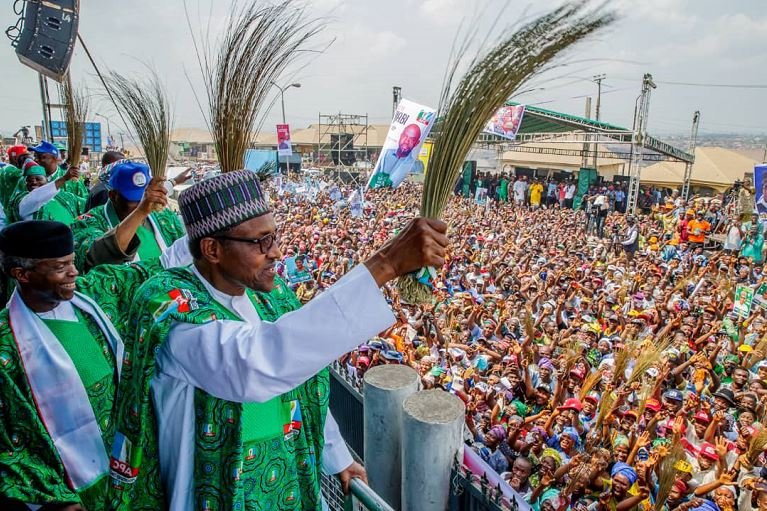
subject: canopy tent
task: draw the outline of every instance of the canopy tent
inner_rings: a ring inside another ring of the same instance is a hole
[[[759,162],[737,152],[720,147],[698,147],[695,151],[695,161],[692,168],[690,186],[710,188],[719,191],[724,191],[732,185],[735,180],[743,180],[746,173],[753,173],[754,165]],[[682,187],[684,177],[685,164],[680,162],[662,161],[641,169],[640,183],[644,185],[653,185],[674,188]]]

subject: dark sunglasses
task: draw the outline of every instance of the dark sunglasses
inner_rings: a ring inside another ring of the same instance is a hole
[[[270,233],[257,239],[241,238],[223,235],[212,236],[216,239],[232,241],[258,245],[261,253],[266,254],[271,249],[275,242],[278,242],[278,237],[277,233]]]

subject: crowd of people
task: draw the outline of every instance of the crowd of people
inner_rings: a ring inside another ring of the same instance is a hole
[[[767,322],[763,268],[763,223],[748,213],[727,219],[729,244],[707,247],[712,228],[723,216],[721,197],[683,199],[675,192],[651,207],[648,215],[628,216],[618,213],[607,187],[593,187],[577,211],[551,204],[498,200],[479,206],[458,187],[443,217],[449,225],[452,249],[434,284],[434,304],[405,304],[393,283],[384,290],[398,319],[397,324],[339,360],[347,377],[359,379],[374,365],[407,363],[420,373],[425,388],[444,388],[466,403],[466,442],[537,511],[580,509],[614,510],[767,509],[766,431],[762,427],[767,406]],[[419,208],[420,188],[406,184],[396,190],[367,191],[363,213],[356,217],[338,209],[326,193],[303,197],[284,193],[275,201],[285,234],[281,241],[286,257],[300,257],[313,272],[312,281],[293,284],[304,301],[318,295],[399,229]],[[744,309],[734,295],[740,287],[753,290],[753,305]]]
[[[148,166],[108,153],[89,190],[77,169],[63,167],[61,149],[46,143],[9,148],[9,165],[0,170],[0,200],[8,226],[0,234],[0,248],[10,301],[0,316],[0,495],[28,504],[58,503],[57,509],[100,509],[108,499],[116,509],[191,509],[193,500],[208,508],[257,509],[276,498],[319,509],[319,477],[313,453],[322,452],[321,465],[346,483],[365,471],[352,460],[327,409],[327,363],[336,358],[346,377],[360,379],[371,366],[406,363],[420,373],[424,388],[444,388],[466,403],[465,442],[535,510],[767,510],[767,430],[762,426],[767,409],[767,283],[763,274],[764,224],[747,209],[724,212],[721,198],[655,197],[646,214],[624,215],[620,187],[598,185],[579,198],[573,182],[563,183],[552,201],[543,183],[533,180],[516,201],[517,182],[503,179],[481,205],[459,185],[443,216],[451,243],[447,249],[442,224],[412,222],[420,206],[420,184],[365,191],[316,181],[300,187],[281,179],[263,194],[254,172],[232,172],[196,183],[179,198],[180,215],[169,210],[166,181],[152,176]],[[431,303],[406,303],[392,278],[429,263],[437,269]],[[710,243],[716,225],[725,225],[723,245]],[[282,453],[268,460],[266,444]],[[312,302],[280,322],[279,316]]]

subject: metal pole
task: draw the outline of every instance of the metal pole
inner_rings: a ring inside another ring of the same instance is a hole
[[[460,399],[441,390],[428,390],[419,392],[407,398],[403,404],[402,427],[402,511],[444,511],[447,507],[451,486],[451,472],[457,456],[462,455],[465,414],[465,406]]]
[[[601,92],[601,83],[606,77],[605,73],[592,77],[597,84],[598,90],[595,113],[595,119],[600,122]],[[594,153],[593,164],[594,170],[598,172],[598,152],[599,138],[597,134],[596,140],[594,146]]]
[[[586,168],[588,164],[588,158],[589,144],[587,139],[585,137],[582,149],[582,156],[581,167]],[[585,118],[591,118],[591,111],[592,97],[585,97]]]
[[[419,374],[409,366],[395,365],[385,365],[372,368],[364,375],[364,416],[363,420],[364,440],[364,459],[368,461],[366,465],[370,487],[395,509],[400,509],[401,488],[403,483],[401,468],[400,449],[403,433],[401,422],[404,400],[417,392],[419,387]]]
[[[696,146],[700,119],[700,111],[695,111],[693,118],[690,140],[688,148],[689,153],[693,156],[693,162],[687,162],[685,166],[685,170],[682,191],[681,195],[684,200],[687,201],[689,196],[692,168],[694,163]]]
[[[657,87],[652,78],[652,74],[646,73],[643,78],[642,89],[641,95],[638,99],[639,105],[636,109],[635,124],[634,133],[632,139],[632,158],[630,161],[629,173],[630,177],[629,188],[627,195],[627,213],[634,213],[637,205],[640,183],[641,164],[643,160],[643,152],[646,136],[651,90]]]
[[[284,98],[284,90],[280,88],[281,96],[281,102],[282,116],[283,124],[287,124],[286,121],[285,107]]]
[[[46,78],[41,74],[39,74],[39,85],[40,89],[42,110],[43,116],[42,137],[45,140],[52,141],[52,129],[50,115],[50,111],[48,107],[48,100]]]

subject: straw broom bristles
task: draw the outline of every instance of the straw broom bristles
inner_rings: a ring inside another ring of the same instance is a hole
[[[106,84],[117,109],[126,117],[142,148],[153,177],[165,178],[170,142],[170,134],[172,123],[172,114],[167,95],[155,71],[151,70],[149,79],[141,81],[134,79],[128,78],[116,72],[111,72],[106,78]]]
[[[753,464],[756,462],[759,456],[767,447],[767,427],[762,427],[751,437],[746,455],[747,459]]]
[[[87,95],[83,89],[74,87],[71,79],[71,75],[68,72],[61,86],[61,94],[64,104],[64,114],[67,131],[68,145],[67,143],[68,161],[70,166],[77,167],[79,164],[83,146],[85,123],[87,119],[89,108],[89,103]]]
[[[226,32],[217,49],[213,53],[204,39],[200,44],[194,37],[195,50],[202,75],[208,105],[202,109],[213,138],[222,172],[227,172],[242,169],[244,164],[244,156],[259,128],[263,111],[273,87],[288,66],[294,62],[299,54],[310,52],[308,45],[325,26],[317,19],[306,19],[304,7],[292,0],[273,5],[251,2],[243,8],[238,8],[231,4]]]
[[[627,381],[628,385],[640,380],[647,370],[656,364],[661,358],[663,353],[670,345],[674,339],[667,337],[655,343],[651,343],[641,351],[637,358],[631,374]]]
[[[579,400],[583,401],[590,391],[600,382],[604,372],[603,368],[595,371],[590,373],[584,380],[579,393]]]
[[[580,1],[568,3],[521,26],[516,32],[503,34],[494,46],[483,54],[477,55],[469,60],[469,69],[458,82],[456,77],[459,66],[463,64],[471,41],[470,37],[457,49],[456,56],[448,66],[438,107],[438,122],[434,127],[435,140],[429,160],[422,198],[420,214],[425,217],[436,218],[440,216],[450,196],[467,154],[483,129],[488,119],[530,78],[550,67],[552,61],[567,49],[614,21],[613,14],[601,10],[587,11],[588,2]],[[413,274],[399,279],[398,287],[407,300],[413,302],[424,302],[430,300],[431,292],[427,285],[419,283]]]
[[[684,449],[681,442],[675,442],[667,456],[660,461],[660,465],[658,469],[658,489],[657,496],[654,508],[657,511],[662,511],[675,481],[677,472],[675,465],[679,460],[684,458]]]

